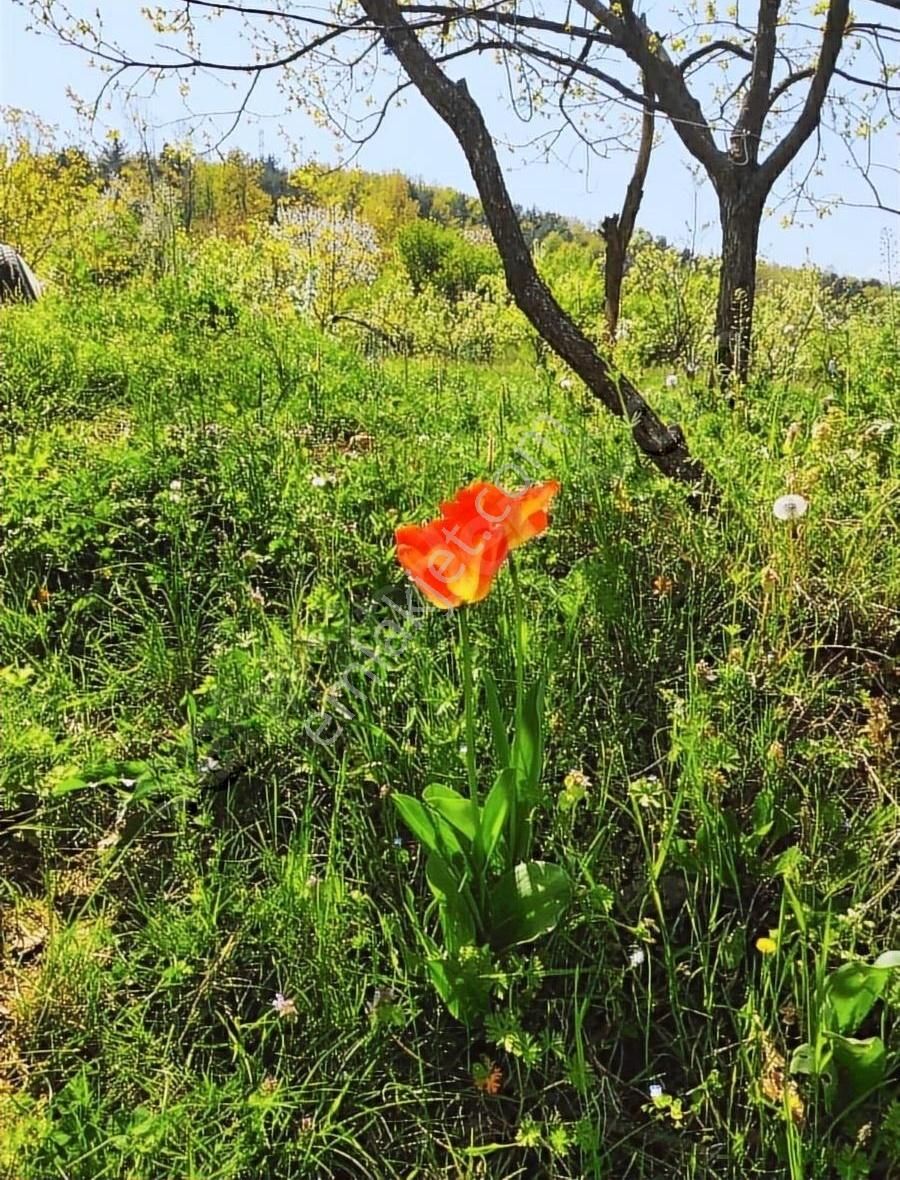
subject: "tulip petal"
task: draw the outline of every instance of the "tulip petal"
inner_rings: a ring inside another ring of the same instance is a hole
[[[397,558],[426,598],[439,608],[448,609],[464,603],[478,602],[486,596],[509,551],[545,531],[548,525],[548,506],[561,487],[556,480],[534,485],[512,494],[487,481],[477,481],[459,490],[453,500],[441,502],[441,517],[424,525],[402,525],[395,532]]]

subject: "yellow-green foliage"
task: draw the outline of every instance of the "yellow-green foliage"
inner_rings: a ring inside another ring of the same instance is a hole
[[[49,128],[24,112],[7,109],[0,110],[7,127],[5,142],[0,142],[0,241],[13,246],[33,266],[39,268],[44,261],[62,253],[76,251],[91,222],[91,215],[100,190],[93,177],[91,163],[83,152],[73,147],[57,150]]]

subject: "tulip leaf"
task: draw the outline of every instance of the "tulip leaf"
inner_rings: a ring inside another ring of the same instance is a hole
[[[474,943],[476,932],[473,903],[470,890],[454,873],[446,860],[438,854],[431,854],[426,861],[426,879],[433,895],[438,903],[445,942],[448,951],[455,952],[459,947]]]
[[[496,766],[505,767],[510,766],[510,746],[506,724],[501,711],[497,686],[495,678],[489,670],[485,670],[482,675],[484,685],[491,728]]]
[[[431,816],[424,806],[414,797],[394,792],[391,797],[396,808],[403,822],[410,831],[429,852],[440,854],[441,848],[436,830]]]
[[[425,788],[422,795],[423,801],[434,811],[471,842],[475,841],[479,827],[477,805],[471,800],[464,797],[457,791],[449,787],[435,784]]]
[[[490,961],[485,959],[479,954],[466,956],[453,954],[438,958],[432,958],[427,961],[427,970],[436,991],[453,1017],[466,1025],[471,1025],[488,1011],[493,978]]]
[[[519,773],[520,794],[528,804],[533,805],[537,800],[543,765],[543,740],[541,718],[543,699],[543,683],[539,681],[527,691],[517,716],[511,763]]]
[[[516,717],[515,733],[511,753],[511,765],[516,769],[517,781],[516,795],[510,814],[510,857],[519,858],[529,855],[531,842],[531,812],[539,800],[543,761],[543,739],[541,721],[543,698],[543,683],[539,681],[527,691]]]
[[[498,880],[491,893],[491,941],[497,950],[528,942],[553,929],[559,921],[571,897],[571,882],[565,871],[559,866],[544,862],[530,862],[517,865]]]
[[[502,834],[514,797],[516,786],[516,772],[514,768],[508,767],[501,771],[488,794],[482,809],[478,844],[478,848],[485,864],[490,862]]]
[[[833,1027],[835,1032],[848,1033],[858,1028],[886,987],[889,971],[900,967],[900,952],[886,952],[873,964],[858,962],[846,963],[828,976],[825,983],[825,998],[834,1016]]]

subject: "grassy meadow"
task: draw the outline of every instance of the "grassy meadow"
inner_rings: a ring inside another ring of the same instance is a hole
[[[628,434],[541,350],[500,333],[493,355],[377,347],[363,330],[324,333],[315,319],[228,280],[222,253],[101,285],[89,274],[57,285],[35,306],[0,308],[0,1174],[6,1180],[241,1180],[526,1177],[634,1179],[900,1177],[900,920],[900,816],[891,711],[897,685],[898,507],[896,294],[829,294],[813,274],[784,275],[761,296],[759,370],[730,411],[691,359],[710,323],[664,250],[640,263],[660,277],[657,301],[634,283],[618,357],[668,420],[678,421],[721,489],[721,505],[705,516],[639,457]],[[480,966],[481,1012],[458,1020],[437,992],[427,963],[444,952],[422,846],[393,801],[437,783],[465,792],[473,764],[483,798],[499,770],[491,684],[503,719],[540,682],[543,755],[533,817],[535,856],[566,871],[571,894],[556,928],[509,948],[463,947]],[[520,550],[483,603],[464,609],[475,674],[471,733],[467,728],[459,613],[425,607],[395,562],[393,528],[429,518],[458,487],[500,474],[562,483],[547,533]],[[639,349],[677,315],[683,353]],[[787,492],[809,500],[802,519],[778,520],[772,503]],[[484,307],[462,303],[454,315],[481,338]],[[439,314],[425,291],[421,315]]]

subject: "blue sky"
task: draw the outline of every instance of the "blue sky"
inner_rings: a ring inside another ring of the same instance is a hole
[[[87,135],[77,120],[67,91],[93,100],[104,79],[81,52],[26,31],[26,14],[9,0],[0,0],[0,104],[27,109],[60,128],[61,133],[83,141]],[[807,262],[857,276],[889,278],[885,252],[889,237],[900,238],[900,218],[871,209],[839,208],[827,216],[785,229],[780,226],[781,209],[764,220],[761,253],[773,261],[797,266]],[[563,158],[546,162],[501,149],[501,159],[514,200],[576,217],[593,226],[619,207],[631,168],[628,154],[619,152],[590,160],[570,146]],[[638,224],[674,243],[714,254],[720,240],[710,186],[689,167],[690,160],[670,129],[663,128],[662,141],[654,153]],[[357,156],[358,165],[374,170],[397,170],[429,182],[475,191],[462,154],[451,133],[421,99],[409,92],[403,106],[392,110],[378,134]],[[253,96],[253,117],[245,117],[227,143],[255,154],[261,149],[286,160],[291,152],[330,161],[338,158],[333,137],[315,125],[307,114],[286,109],[273,77],[266,77]],[[502,81],[490,67],[470,59],[455,74],[464,74],[481,102],[491,128],[507,139],[521,142],[530,132],[514,118],[502,96]],[[166,141],[185,137],[190,123],[176,86],[168,83],[132,106],[152,129],[151,142],[158,149]],[[834,138],[816,185],[818,194],[863,203],[871,198]],[[111,30],[145,52],[151,42],[137,0],[101,4],[105,14],[112,12]],[[234,94],[218,79],[197,82],[188,101],[195,111],[225,110],[235,106]],[[92,134],[100,141],[109,127],[116,127],[134,143],[131,117],[115,97],[110,107],[101,109]],[[900,159],[900,128],[891,123],[876,142],[877,156],[892,163]],[[900,207],[900,173],[886,171],[882,195],[885,202]],[[241,46],[225,37],[224,25],[211,47],[227,59],[240,60]],[[97,5],[93,2],[84,8],[88,16]]]

